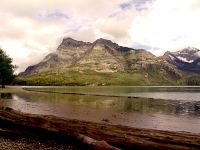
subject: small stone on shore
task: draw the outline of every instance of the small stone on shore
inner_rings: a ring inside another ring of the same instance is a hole
[[[21,138],[19,137],[17,138],[1,136],[0,134],[0,150],[80,150],[80,148],[76,147],[76,146],[59,142],[57,142],[53,140],[32,139],[28,138]]]

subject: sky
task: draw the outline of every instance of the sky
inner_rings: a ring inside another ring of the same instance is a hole
[[[158,56],[162,55],[166,51],[176,51],[189,46],[193,47],[200,48],[200,0],[1,0],[0,11],[0,46],[13,60],[14,64],[18,66],[17,72],[23,71],[27,66],[35,64],[42,60],[49,52],[54,52],[64,37],[71,37],[77,40],[92,42],[99,38],[103,38],[111,40],[121,45],[136,48],[143,48]]]

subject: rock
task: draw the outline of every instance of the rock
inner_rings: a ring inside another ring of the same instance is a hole
[[[200,105],[194,105],[194,110],[196,111],[200,110]]]

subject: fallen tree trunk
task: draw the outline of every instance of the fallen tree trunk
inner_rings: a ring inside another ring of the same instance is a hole
[[[0,108],[0,127],[14,130],[20,132],[33,132],[37,133],[41,132],[50,133],[54,133],[61,136],[70,137],[89,145],[93,149],[117,149],[116,147],[123,149],[130,149],[166,150],[170,149],[175,150],[195,150],[200,149],[200,139],[199,135],[193,135],[188,133],[176,132],[162,131],[158,130],[144,129],[132,128],[118,125],[114,125],[95,123],[77,120],[66,119],[62,119],[57,117],[51,116],[35,115],[18,112],[9,108]]]

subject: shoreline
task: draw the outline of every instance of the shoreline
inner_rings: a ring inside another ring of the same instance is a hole
[[[86,121],[100,123],[105,123],[113,125],[120,125],[132,127],[141,128],[160,130],[180,132],[196,133],[200,133],[199,118],[196,118],[191,115],[186,115],[176,114],[172,115],[167,113],[159,113],[160,109],[156,112],[149,110],[145,110],[146,105],[144,105],[144,110],[140,112],[135,111],[131,112],[123,110],[128,105],[132,106],[139,103],[140,104],[141,99],[118,98],[118,97],[91,96],[73,95],[67,94],[69,95],[50,93],[44,94],[46,93],[28,91],[24,90],[20,87],[9,87],[6,89],[4,89],[4,92],[13,93],[13,99],[1,100],[1,106],[5,107],[9,107],[16,110],[26,113],[41,115],[52,115],[69,119],[85,120]],[[120,108],[116,104],[120,99],[119,103],[122,104]],[[148,100],[147,103],[151,104],[151,100]],[[142,99],[146,102],[146,97]],[[157,106],[153,106],[156,108]],[[161,107],[162,109],[166,109]]]
[[[143,98],[145,97],[126,96],[120,95],[101,94],[91,93],[77,92],[58,92],[54,91],[56,92],[52,91],[38,90],[34,90],[26,88],[22,88],[23,90],[28,91],[34,92],[47,93],[62,94],[66,94],[79,95],[94,96],[110,97],[119,97],[130,98],[134,98],[136,99]],[[144,99],[155,99],[153,98],[146,98]]]
[[[24,133],[29,134],[36,133],[34,134],[40,133],[44,135],[56,135],[63,138],[70,139],[77,142],[87,146],[92,149],[110,149],[114,150],[121,149],[158,149],[166,150],[170,149],[183,150],[187,150],[191,149],[196,150],[200,148],[200,139],[199,134],[195,134],[178,132],[163,131],[159,130],[133,128],[119,125],[113,125],[83,121],[78,120],[74,119],[64,119],[52,116],[39,115],[35,115],[24,113],[19,112],[9,108],[0,108],[0,126],[5,130],[11,130],[14,136],[16,132],[17,133]]]
[[[48,137],[44,135],[35,135],[31,134],[15,133],[10,130],[4,130],[0,128],[0,149],[5,150],[28,150],[26,149],[33,150],[35,149],[40,150],[80,150],[80,145],[79,145],[74,142],[67,140],[62,139],[57,137]]]

